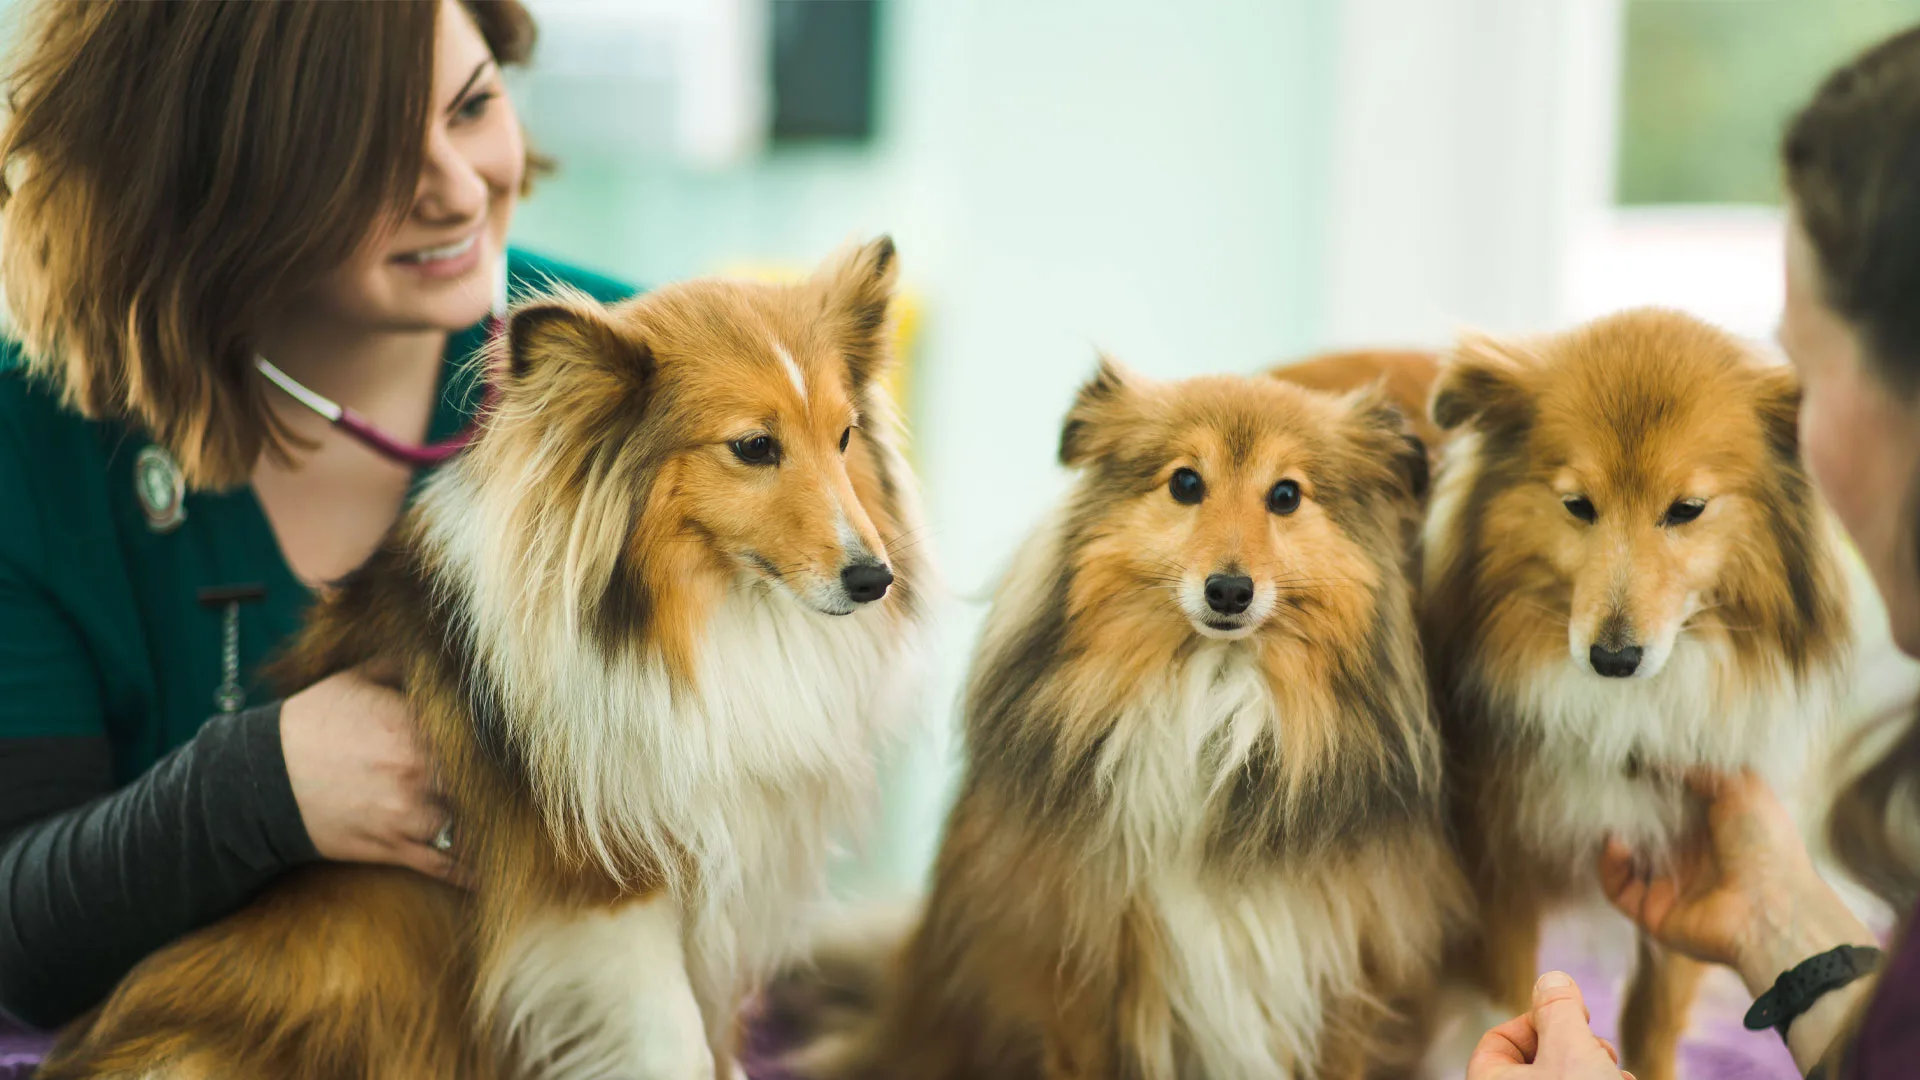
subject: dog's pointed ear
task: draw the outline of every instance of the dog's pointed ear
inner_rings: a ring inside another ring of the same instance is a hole
[[[1417,502],[1425,502],[1430,482],[1430,463],[1427,445],[1412,429],[1406,417],[1386,386],[1386,378],[1382,378],[1369,386],[1346,395],[1350,416],[1357,427],[1358,441],[1367,453],[1389,461],[1411,497]]]
[[[846,341],[850,373],[856,389],[872,380],[889,360],[890,351],[884,338],[890,305],[894,297],[898,273],[898,258],[893,238],[884,235],[827,262],[815,273],[813,281],[820,290],[827,311],[838,314]]]
[[[1481,427],[1526,424],[1532,416],[1532,397],[1528,387],[1528,374],[1539,362],[1526,347],[1477,334],[1464,335],[1452,350],[1444,356],[1429,404],[1429,417],[1441,430],[1451,430],[1475,421]]]
[[[1799,454],[1798,422],[1801,399],[1801,386],[1794,369],[1787,365],[1769,367],[1760,373],[1757,382],[1756,405],[1759,417],[1771,449],[1781,458],[1790,462],[1797,462]]]
[[[1111,449],[1127,419],[1136,413],[1135,401],[1147,381],[1102,352],[1098,357],[1096,373],[1079,390],[1062,426],[1058,455],[1062,465],[1077,467]]]
[[[508,318],[506,327],[507,373],[518,381],[552,364],[597,361],[601,369],[643,382],[653,375],[655,360],[646,342],[625,333],[613,324],[602,304],[583,295],[559,294],[539,298],[515,308]]]

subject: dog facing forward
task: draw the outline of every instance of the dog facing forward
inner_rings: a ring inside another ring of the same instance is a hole
[[[1605,837],[1618,837],[1650,863],[1666,860],[1696,823],[1698,805],[1684,785],[1689,770],[1767,769],[1792,763],[1834,705],[1852,644],[1846,590],[1830,524],[1797,457],[1797,386],[1789,369],[1767,365],[1735,338],[1679,313],[1639,309],[1525,343],[1469,338],[1445,361],[1432,397],[1432,419],[1450,434],[1425,533],[1424,637],[1452,756],[1459,836],[1480,898],[1484,930],[1474,975],[1509,1011],[1524,1011],[1534,976],[1541,918],[1555,903],[1596,894],[1595,859]],[[1700,968],[1643,941],[1621,1024],[1623,1063],[1644,1080],[1667,1080]]]
[[[873,1024],[804,1059],[812,1073],[874,1079],[1259,1080],[1289,1076],[1361,1077],[1370,1065],[1416,1059],[1444,942],[1468,895],[1444,838],[1438,733],[1432,723],[1403,551],[1426,474],[1424,453],[1379,393],[1334,397],[1271,380],[1223,377],[1159,384],[1104,361],[1065,419],[1059,458],[1079,474],[1068,500],[1025,545],[998,592],[975,661],[966,703],[967,764],[920,923],[874,995]]]
[[[894,447],[894,416],[882,386],[895,248],[883,238],[792,287],[697,280],[610,307],[567,295],[522,306],[510,319],[496,410],[469,451],[440,472],[375,557],[323,603],[287,663],[296,684],[359,665],[404,688],[444,775],[459,857],[478,881],[471,895],[391,867],[325,866],[283,881],[247,909],[148,958],[46,1068],[48,1077],[461,1079],[532,1076],[684,1079],[732,1075],[739,1002],[794,948],[799,915],[819,891],[831,839],[863,812],[874,784],[876,742],[905,711],[920,609],[913,484]]]

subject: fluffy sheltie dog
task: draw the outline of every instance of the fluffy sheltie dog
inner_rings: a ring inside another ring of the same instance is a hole
[[[329,865],[282,883],[246,910],[149,958],[48,1068],[47,1076],[342,1078],[608,1077],[676,1080],[731,1075],[737,1008],[756,981],[790,954],[800,916],[821,885],[830,836],[860,810],[874,781],[876,738],[902,711],[915,640],[917,561],[904,536],[916,520],[911,478],[894,450],[894,416],[881,385],[895,249],[883,238],[792,287],[705,280],[662,289],[612,308],[565,295],[520,307],[509,324],[498,407],[473,448],[436,477],[375,558],[323,604],[289,660],[298,680],[361,665],[404,688],[443,771],[459,858],[478,880],[471,896],[402,870]]]
[[[923,917],[878,995],[877,1018],[812,1072],[867,1078],[1021,1080],[1360,1077],[1371,1063],[1417,1057],[1422,1017],[1451,922],[1466,913],[1468,892],[1444,840],[1439,734],[1431,718],[1403,552],[1427,471],[1424,453],[1380,393],[1333,397],[1267,379],[1221,377],[1155,384],[1104,361],[1065,419],[1059,458],[1079,474],[1069,499],[1025,545],[997,595],[973,667],[966,707],[967,762]]]
[[[1796,454],[1797,386],[1789,369],[1767,365],[1735,338],[1681,314],[1640,309],[1527,343],[1466,339],[1444,365],[1432,398],[1432,419],[1453,432],[1425,531],[1424,640],[1453,758],[1458,830],[1484,915],[1477,976],[1508,1010],[1523,1011],[1534,976],[1541,915],[1554,902],[1596,893],[1595,853],[1610,833],[1657,862],[1685,837],[1696,810],[1682,780],[1688,770],[1762,768],[1790,761],[1833,706],[1851,641],[1846,590],[1830,527]],[[1642,1080],[1668,1078],[1699,968],[1643,943],[1622,1019],[1623,1057]]]

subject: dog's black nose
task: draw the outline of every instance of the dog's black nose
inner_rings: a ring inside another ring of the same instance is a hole
[[[893,576],[887,565],[876,563],[855,563],[844,568],[841,575],[844,588],[851,599],[856,603],[863,604],[875,601],[883,597],[893,581]]]
[[[1642,647],[1631,645],[1615,650],[1596,644],[1590,647],[1590,663],[1597,674],[1610,678],[1624,678],[1632,676],[1637,669],[1642,658]]]
[[[1205,594],[1209,607],[1219,614],[1236,615],[1245,611],[1252,602],[1254,586],[1250,576],[1215,574],[1208,577],[1205,586]]]

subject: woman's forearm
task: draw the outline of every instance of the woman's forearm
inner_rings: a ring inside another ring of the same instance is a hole
[[[1863,979],[1824,995],[1789,1028],[1787,1041],[1796,1065],[1804,1075],[1826,1056],[1857,1007],[1872,992],[1873,979]]]
[[[13,831],[0,840],[0,1008],[33,1025],[55,1027],[97,1003],[130,968],[154,950],[236,908],[276,875],[315,856],[288,784],[279,742],[277,705],[210,721],[199,734],[121,790]],[[0,771],[28,764],[16,758]]]
[[[1827,883],[1816,877],[1802,883],[1753,932],[1736,966],[1750,993],[1757,997],[1769,989],[1784,972],[1812,957],[1844,945],[1878,945],[1873,934]],[[1863,979],[1825,994],[1789,1025],[1787,1043],[1803,1075],[1824,1057],[1862,997],[1870,992],[1872,980]]]

